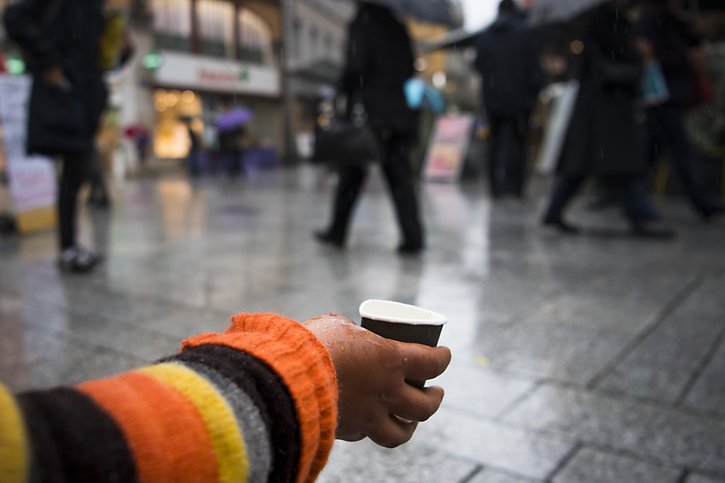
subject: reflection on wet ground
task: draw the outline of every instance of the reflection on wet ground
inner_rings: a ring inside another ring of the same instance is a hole
[[[441,341],[454,349],[454,363],[440,381],[448,390],[442,412],[421,427],[410,445],[387,451],[366,443],[338,444],[321,482],[469,482],[581,481],[725,482],[725,222],[702,226],[679,202],[665,206],[681,235],[675,242],[651,243],[616,237],[564,238],[539,230],[537,203],[490,205],[480,186],[426,185],[424,193],[430,248],[421,258],[399,258],[394,250],[398,240],[390,204],[376,177],[362,200],[345,253],[315,244],[310,235],[326,218],[331,187],[313,171],[301,170],[263,176],[252,183],[213,180],[190,184],[182,178],[132,181],[119,186],[113,212],[84,214],[84,239],[109,255],[103,268],[87,278],[61,276],[55,271],[53,234],[0,240],[0,378],[14,388],[45,387],[125,370],[175,351],[181,338],[196,332],[221,329],[234,311],[277,311],[298,319],[332,309],[354,317],[359,302],[367,298],[387,298],[422,305],[450,316]],[[604,214],[606,223],[618,218]]]

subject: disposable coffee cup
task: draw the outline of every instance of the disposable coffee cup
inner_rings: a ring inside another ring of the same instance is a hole
[[[432,347],[436,347],[438,343],[443,326],[447,321],[446,317],[435,312],[415,306],[386,300],[367,300],[360,305],[359,311],[361,318],[361,326],[382,337],[402,342],[422,344]],[[416,381],[406,380],[409,384],[422,389],[426,381]]]

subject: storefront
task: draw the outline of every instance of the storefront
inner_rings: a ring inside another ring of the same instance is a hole
[[[154,21],[154,43],[160,62],[150,83],[154,86],[154,103],[156,115],[154,151],[158,158],[181,158],[186,156],[190,145],[189,125],[206,147],[213,148],[215,143],[214,121],[225,110],[236,107],[250,108],[256,117],[248,129],[255,142],[282,145],[282,119],[280,73],[273,47],[275,35],[273,28],[276,13],[263,17],[264,8],[249,2],[243,7],[237,2],[225,0],[158,0],[153,3]]]
[[[240,106],[251,109],[256,114],[250,129],[256,141],[264,144],[281,145],[281,117],[282,113],[280,97],[281,91],[279,71],[275,68],[167,51],[161,51],[162,64],[154,74],[153,83],[156,87],[154,98],[156,117],[154,151],[157,158],[182,158],[187,155],[190,143],[188,124],[209,145],[214,143],[214,120],[227,109]]]

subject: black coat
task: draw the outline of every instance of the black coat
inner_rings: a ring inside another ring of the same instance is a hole
[[[477,55],[474,66],[481,75],[483,102],[488,113],[494,115],[514,115],[531,110],[535,104],[542,81],[534,37],[521,18],[514,15],[502,15],[495,22],[480,34],[475,43]]]
[[[598,8],[590,15],[583,39],[584,44],[578,77],[580,88],[567,132],[559,163],[558,170],[561,175],[568,176],[602,175],[607,176],[627,176],[643,174],[647,168],[645,152],[646,134],[643,115],[637,107],[642,71],[641,61],[634,48],[631,27],[626,19],[607,3]]]
[[[105,106],[107,94],[100,66],[100,41],[103,31],[103,0],[22,0],[6,8],[4,19],[7,34],[24,50],[34,80],[29,107],[27,148],[29,152],[52,155],[87,152],[92,149],[101,114]],[[43,73],[54,67],[61,67],[69,83],[67,88],[52,86],[42,81]]]
[[[347,59],[341,82],[343,92],[351,99],[361,98],[367,113],[371,127],[376,130],[389,130],[412,133],[415,131],[416,119],[414,112],[408,107],[404,91],[405,82],[414,74],[414,58],[409,35],[405,27],[388,8],[362,3],[355,17],[348,28]]]

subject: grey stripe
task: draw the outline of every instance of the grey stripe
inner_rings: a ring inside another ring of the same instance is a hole
[[[245,444],[249,466],[248,483],[266,483],[270,475],[273,456],[268,430],[264,423],[260,412],[249,396],[230,380],[209,367],[202,364],[177,361],[193,370],[202,374],[222,393],[232,408],[241,430]]]

